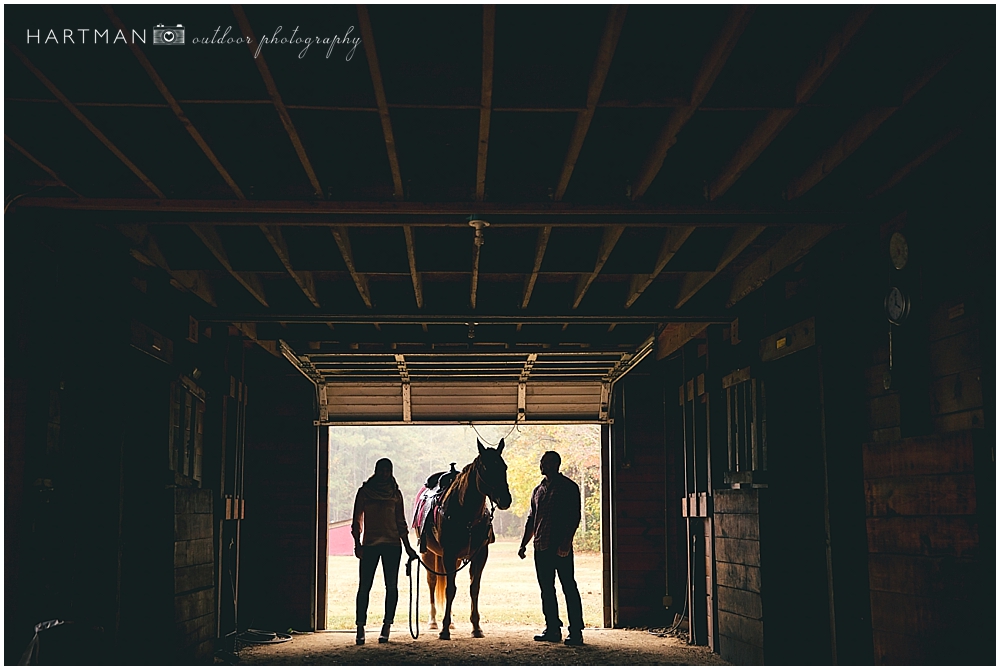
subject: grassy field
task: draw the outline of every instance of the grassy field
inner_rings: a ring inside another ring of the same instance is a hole
[[[517,557],[518,542],[514,541],[499,541],[490,547],[479,600],[481,624],[487,632],[489,623],[522,624],[538,625],[539,630],[544,627],[539,590],[535,574],[530,544],[526,559],[522,560]],[[355,627],[354,612],[358,581],[358,560],[352,556],[330,556],[328,560],[328,629],[347,629]],[[583,603],[585,626],[599,628],[602,624],[602,608],[601,585],[602,561],[599,553],[575,554],[575,572]],[[453,619],[458,633],[471,632],[469,617],[471,609],[467,568],[458,575]],[[377,630],[382,620],[385,594],[384,581],[380,565],[370,597],[367,628]],[[400,597],[395,619],[395,629],[405,631],[408,619],[407,600],[409,592],[409,581],[401,564],[398,583]],[[421,568],[420,581],[420,610],[421,628],[425,631],[430,607],[425,572]],[[557,577],[556,583],[561,619],[567,624],[565,602]],[[439,622],[443,611],[443,605],[438,611]]]

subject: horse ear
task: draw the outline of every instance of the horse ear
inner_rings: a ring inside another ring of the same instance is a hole
[[[501,438],[501,439],[498,445],[497,450],[498,455],[501,455],[505,445],[504,443],[504,439]]]
[[[479,439],[477,437],[477,444],[478,452],[481,456],[484,453],[485,449],[483,445]]]

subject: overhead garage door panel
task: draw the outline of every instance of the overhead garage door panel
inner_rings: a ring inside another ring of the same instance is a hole
[[[525,414],[527,419],[534,420],[548,419],[577,420],[598,419],[601,405],[601,386],[600,382],[588,383],[562,383],[542,382],[526,385],[526,394]]]
[[[399,383],[350,383],[348,384],[327,384],[327,410],[331,421],[344,420],[365,420],[402,421],[402,389]]]
[[[512,420],[517,416],[518,383],[490,382],[412,382],[411,387],[411,403],[413,420],[494,420],[502,416],[505,420]]]

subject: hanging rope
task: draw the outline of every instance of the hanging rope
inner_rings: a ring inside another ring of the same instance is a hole
[[[499,445],[499,441],[495,444],[490,442],[483,437],[474,424],[470,423],[469,425],[471,426],[479,438],[481,442],[485,443],[487,446],[495,448]],[[521,432],[518,425],[517,421],[515,421],[512,427],[505,436],[501,438],[501,441],[506,439],[508,437],[513,433],[515,429],[520,433]]]

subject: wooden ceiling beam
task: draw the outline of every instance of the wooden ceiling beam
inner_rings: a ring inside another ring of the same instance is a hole
[[[721,272],[753,242],[766,228],[762,226],[748,226],[737,229],[724,250],[714,270],[709,272],[693,272],[685,274],[674,309],[679,309],[709,282]]]
[[[171,93],[148,59],[133,39],[128,45],[131,51],[165,100],[172,112],[232,191],[240,199],[245,199],[244,194],[231,176],[218,159],[203,137],[195,127]],[[109,5],[103,5],[104,11],[115,27],[124,34],[128,34],[128,29]]]
[[[894,187],[911,173],[962,134],[962,128],[954,128],[939,139],[919,155],[897,170],[889,179],[870,194],[867,199],[874,198]]]
[[[207,225],[190,225],[190,229],[199,237],[212,254],[233,278],[237,280],[253,297],[265,307],[269,307],[265,297],[261,280],[255,273],[238,271],[234,270],[229,260],[221,239],[213,226]]]
[[[46,173],[55,181],[58,186],[65,188],[79,197],[82,197],[80,193],[68,186],[55,171],[50,168],[35,157],[23,147],[17,143],[5,134],[4,138],[7,143],[35,165]]]
[[[576,286],[572,308],[577,309],[590,286],[599,274],[625,229],[625,226],[618,225],[605,227],[599,248],[594,270],[581,276]]]
[[[536,282],[552,230],[552,226],[544,226],[540,230],[537,238],[533,268],[525,284],[524,295],[522,300],[521,309],[527,309]]]
[[[323,189],[307,155],[303,144],[292,121],[289,113],[281,97],[262,52],[257,54],[258,45],[250,24],[241,5],[233,5],[232,9],[243,35],[252,39],[247,43],[250,52],[253,56],[255,64],[262,77],[266,88],[283,126],[290,140],[317,198],[324,198]]]
[[[316,291],[314,276],[312,272],[295,270],[292,265],[287,244],[280,227],[275,226],[259,225],[260,229],[290,276],[291,276],[310,302],[317,308],[321,308]]]
[[[643,196],[660,171],[668,151],[677,142],[677,136],[704,100],[746,27],[754,11],[752,7],[736,6],[731,9],[721,32],[707,54],[695,79],[691,97],[686,105],[674,109],[655,141],[653,146],[643,163],[632,185],[631,200],[637,200]]]
[[[614,5],[609,10],[588,85],[585,110],[578,112],[567,152],[554,196],[555,201],[560,201],[565,194],[600,98],[626,16],[627,5]]]
[[[852,154],[886,121],[897,111],[907,104],[954,56],[954,51],[936,62],[930,68],[909,84],[904,91],[899,105],[895,106],[873,108],[852,125],[847,131],[798,177],[790,182],[785,191],[784,197],[789,201],[800,197],[809,191]]]
[[[708,188],[708,200],[714,200],[723,195],[757,159],[819,88],[832,71],[856,34],[860,31],[872,12],[872,7],[862,7],[852,14],[843,28],[830,39],[819,54],[809,65],[795,86],[794,107],[772,110],[758,125]]]
[[[408,262],[411,280],[413,285],[415,298],[418,309],[424,308],[423,289],[421,273],[417,269],[415,244],[412,226],[403,226],[403,230],[406,244]]]
[[[14,45],[9,40],[5,39],[6,45],[18,58],[25,66],[64,106],[77,119],[136,176],[152,192],[160,199],[166,198],[163,192],[108,138]]]
[[[769,279],[785,268],[801,259],[820,241],[837,228],[833,226],[812,226],[791,230],[774,245],[740,272],[733,280],[726,307],[731,307],[755,290],[759,288]]]
[[[678,251],[690,235],[694,232],[695,228],[690,226],[671,228],[667,230],[652,272],[647,274],[633,274],[630,284],[628,296],[624,305],[626,309],[630,307],[652,283]]]
[[[354,260],[347,227],[343,226],[332,226],[331,231],[346,265],[353,281],[365,305],[369,308],[373,306],[366,277],[357,271]]]
[[[387,103],[369,15],[366,5],[358,5],[357,9],[359,20],[359,26],[372,81],[374,93],[382,127],[393,184],[393,195],[396,200],[403,200],[404,194],[401,173],[391,123],[389,108]]]
[[[476,190],[476,201],[483,201],[485,197],[485,190],[486,172],[490,125],[490,118],[492,107],[493,73],[495,23],[495,5],[483,5],[482,67],[480,115],[477,167]]]
[[[147,266],[159,267],[171,277],[171,284],[178,288],[192,293],[200,298],[212,307],[217,307],[209,277],[204,271],[181,271],[172,269],[159,247],[154,237],[145,224],[124,224],[116,227],[132,244],[132,256]]]

